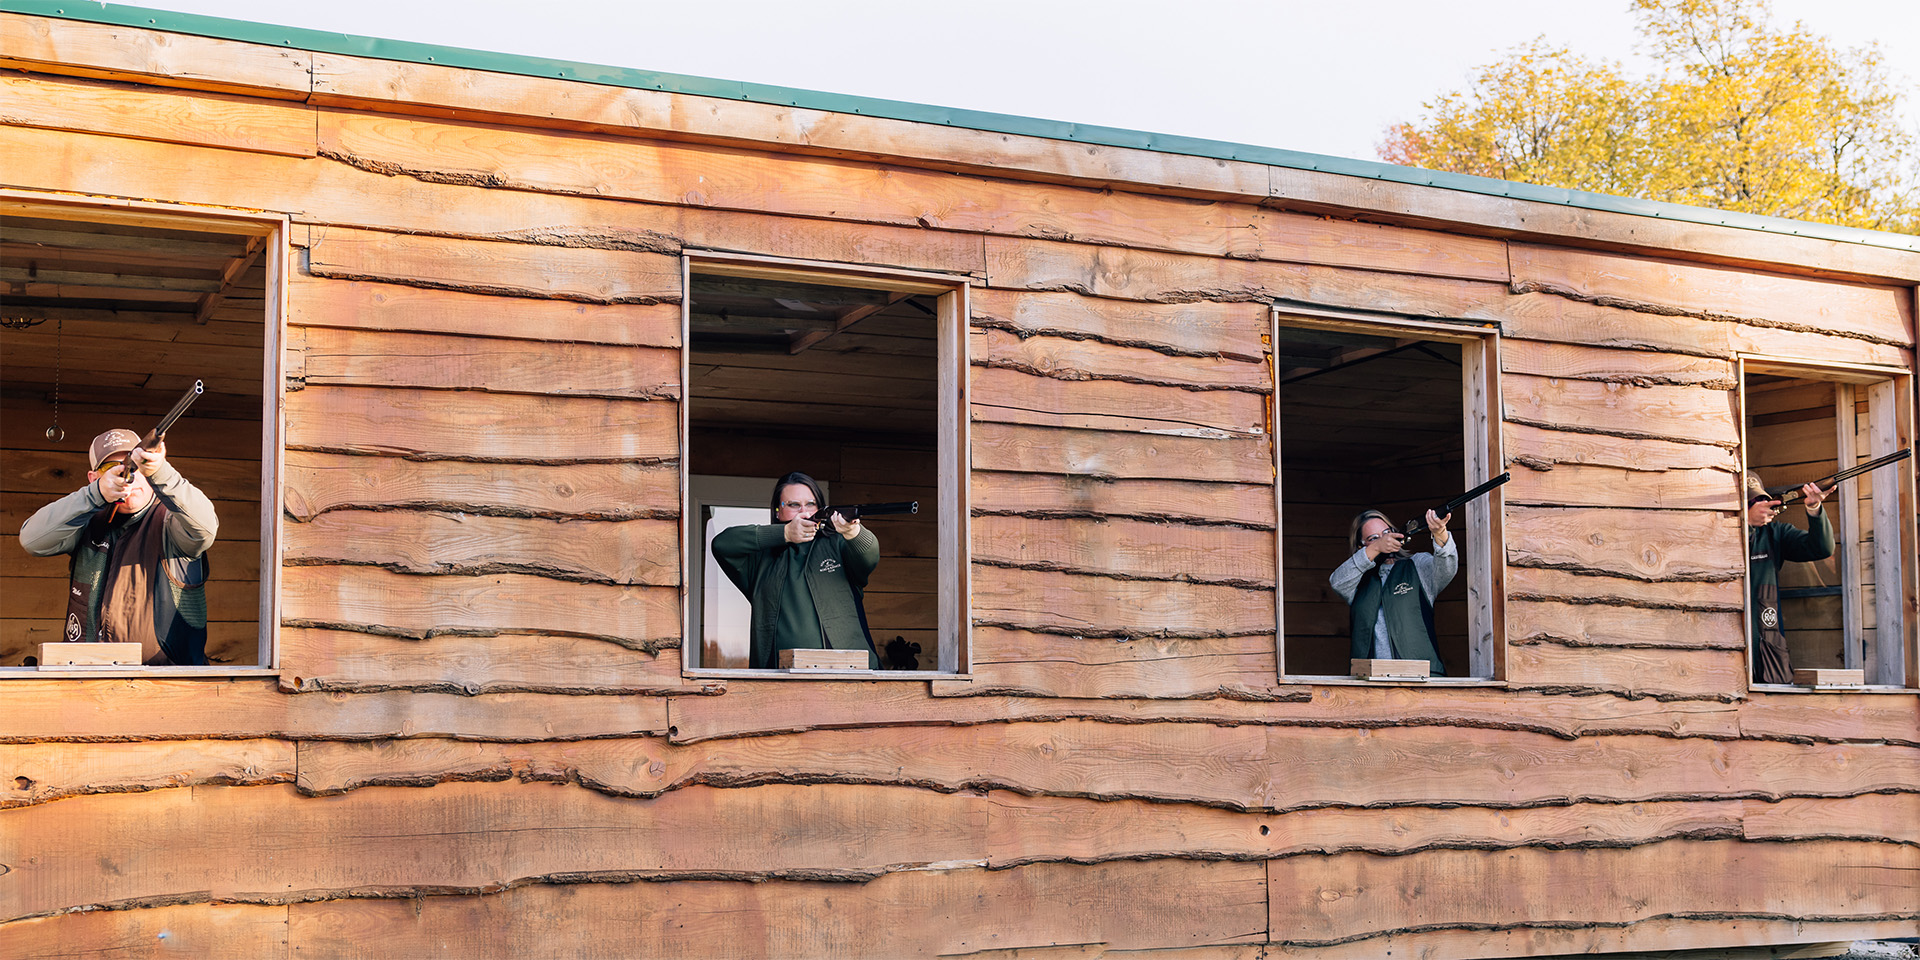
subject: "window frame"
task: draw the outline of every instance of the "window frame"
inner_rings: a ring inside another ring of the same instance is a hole
[[[50,219],[248,234],[266,238],[259,256],[266,270],[262,341],[261,488],[259,603],[256,663],[247,665],[62,667],[53,669],[19,666],[0,667],[0,681],[20,680],[132,678],[165,679],[278,676],[283,672],[280,657],[280,568],[284,501],[286,333],[292,224],[288,214],[161,202],[47,193],[28,189],[0,188],[0,205],[12,212],[34,211]],[[209,224],[221,224],[226,230],[206,230]]]
[[[1875,589],[1876,632],[1871,650],[1859,632],[1864,629],[1864,602],[1857,587],[1864,574],[1860,550],[1848,551],[1841,561],[1843,650],[1861,648],[1861,669],[1876,660],[1881,666],[1868,670],[1868,676],[1890,670],[1903,679],[1900,684],[1874,683],[1839,688],[1851,693],[1920,693],[1920,588],[1920,559],[1920,532],[1916,532],[1916,471],[1911,462],[1882,470],[1840,485],[1833,508],[1853,524],[1858,524],[1858,479],[1873,483],[1875,583],[1880,585],[1889,566],[1898,569],[1899,590]],[[1857,431],[1836,429],[1836,448],[1840,461],[1862,462],[1915,445],[1914,371],[1896,366],[1739,353],[1735,369],[1739,387],[1740,469],[1743,477],[1749,468],[1747,374],[1753,373],[1853,386],[1853,401],[1867,400],[1869,450],[1857,450]],[[1753,658],[1750,566],[1742,568],[1742,627],[1749,664]],[[1750,691],[1773,693],[1829,692],[1832,688],[1754,682],[1750,666],[1745,677]],[[1885,643],[1888,622],[1896,623],[1894,644]],[[1889,528],[1899,531],[1897,538],[1879,535]],[[1745,536],[1744,512],[1739,527]]]
[[[1289,674],[1286,667],[1285,590],[1285,494],[1283,485],[1281,388],[1277,363],[1272,363],[1274,387],[1269,403],[1276,522],[1274,531],[1276,644],[1276,673],[1281,682],[1331,685],[1506,686],[1504,487],[1496,487],[1474,508],[1469,508],[1459,531],[1462,564],[1467,574],[1470,676],[1428,678],[1424,680],[1375,680],[1345,676]],[[1500,329],[1494,324],[1475,321],[1444,322],[1277,305],[1270,308],[1269,345],[1278,344],[1283,328],[1318,329],[1378,336],[1399,333],[1461,345],[1462,425],[1463,454],[1468,485],[1490,479],[1504,469],[1500,416]]]
[[[681,258],[681,355],[679,421],[680,532],[682,548],[681,605],[682,675],[690,679],[897,680],[971,680],[971,459],[969,403],[970,391],[970,289],[974,279],[965,275],[688,248]],[[818,284],[936,296],[937,411],[935,415],[937,504],[938,665],[936,670],[862,670],[794,672],[776,669],[703,667],[689,664],[688,650],[701,642],[691,634],[691,605],[704,599],[693,595],[684,546],[702,538],[702,531],[695,530],[690,486],[691,406],[688,395],[692,355],[692,278],[695,274]]]

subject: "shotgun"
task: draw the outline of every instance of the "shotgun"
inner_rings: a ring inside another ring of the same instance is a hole
[[[1910,458],[1912,451],[1910,447],[1895,452],[1835,473],[1813,482],[1820,487],[1827,489],[1841,482]],[[1776,497],[1773,490],[1768,491],[1770,498],[1779,500],[1782,506],[1803,499],[1802,484],[1789,487],[1775,488],[1781,492]]]
[[[1512,479],[1510,472],[1505,472],[1449,500],[1443,504],[1432,509],[1437,516],[1446,517],[1456,509],[1482,496]],[[1423,515],[1410,520],[1406,523],[1404,533],[1409,538],[1426,529]]]
[[[180,399],[158,424],[143,437],[135,450],[148,450],[158,444],[171,427],[204,392],[203,382],[197,379],[184,393]],[[109,465],[104,472],[130,466],[133,450],[129,450],[108,460],[103,466]]]

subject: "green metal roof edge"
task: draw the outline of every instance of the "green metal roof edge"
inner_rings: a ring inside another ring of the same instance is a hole
[[[1691,206],[1229,142],[825,92],[375,38],[86,0],[0,0],[0,11],[150,29],[318,52],[567,80],[943,125],[1000,133],[1252,163],[1632,215],[1920,252],[1919,236]]]

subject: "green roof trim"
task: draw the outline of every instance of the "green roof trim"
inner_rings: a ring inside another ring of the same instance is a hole
[[[1920,252],[1920,237],[1901,234],[1622,197],[1252,145],[816,91],[358,36],[84,0],[0,0],[0,11],[149,29],[318,52],[567,80],[943,125],[1000,133],[1252,163],[1632,215]]]

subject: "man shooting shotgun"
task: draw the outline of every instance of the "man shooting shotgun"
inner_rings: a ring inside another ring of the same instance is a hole
[[[1446,528],[1453,510],[1485,495],[1511,478],[1504,473],[1426,512],[1423,521],[1410,521],[1404,533],[1396,529],[1388,517],[1379,510],[1366,510],[1355,517],[1350,527],[1349,544],[1352,555],[1330,574],[1330,586],[1350,603],[1351,659],[1412,659],[1429,661],[1432,676],[1445,676],[1445,668],[1434,644],[1433,600],[1451,581],[1458,571],[1459,553]],[[1432,535],[1431,553],[1410,553],[1404,549],[1407,540],[1424,527]]]
[[[20,544],[35,556],[70,555],[70,578],[63,638],[68,641],[139,642],[146,665],[196,665],[205,664],[207,551],[216,539],[218,522],[212,502],[169,462],[163,435],[205,389],[198,380],[146,438],[119,427],[98,435],[89,446],[87,485],[38,510],[20,529]]]
[[[1823,501],[1841,482],[1910,458],[1911,449],[1904,449],[1785,491],[1779,496],[1765,488],[1757,476],[1749,471],[1744,478],[1747,497],[1746,518],[1748,526],[1752,664],[1754,682],[1791,684],[1794,676],[1780,608],[1779,571],[1788,562],[1813,562],[1832,556],[1836,547],[1833,528],[1822,509]],[[1805,531],[1777,518],[1786,502],[1803,501],[1808,525]]]

